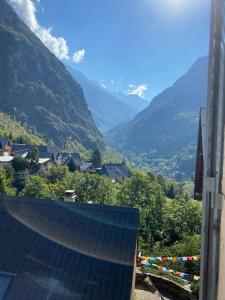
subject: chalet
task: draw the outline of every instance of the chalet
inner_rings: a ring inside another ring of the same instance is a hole
[[[88,161],[83,161],[81,167],[80,165],[80,170],[84,172],[91,173],[96,173],[96,170],[93,164],[94,163],[92,163]]]
[[[11,148],[10,144],[9,139],[4,137],[0,137],[0,156],[7,156],[11,155]]]
[[[128,300],[132,299],[132,293],[134,282],[137,231],[139,219],[138,209],[89,204],[69,203],[68,202],[36,199],[16,198],[11,198],[0,195],[0,273],[1,299],[8,300],[22,299],[23,300],[57,299],[64,300]]]
[[[12,154],[16,156],[18,154],[16,153],[29,152],[37,146],[33,146],[25,144],[20,144],[14,143],[12,146]]]
[[[111,163],[107,164],[104,164],[101,169],[97,169],[98,174],[104,176],[111,178],[116,181],[122,181],[132,176],[132,174],[128,169],[125,164],[126,163]]]
[[[49,169],[54,165],[54,161],[50,158],[41,158],[39,157],[38,161],[38,165],[41,170],[41,168],[44,169]]]
[[[58,163],[63,165],[67,165],[71,160],[72,159],[77,167],[81,167],[82,163],[81,157],[79,153],[75,153],[61,152],[63,153],[58,153],[56,157],[56,159]]]
[[[14,156],[18,156],[19,155],[22,153],[27,153],[31,151],[36,148],[39,152],[39,158],[43,158],[42,159],[46,158],[50,158],[54,161],[58,153],[58,150],[56,146],[37,145],[16,144],[13,144],[12,147],[12,153]]]

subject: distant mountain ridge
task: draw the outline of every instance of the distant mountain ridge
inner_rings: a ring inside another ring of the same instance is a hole
[[[102,136],[95,125],[93,121],[84,96],[83,91],[79,84],[75,81],[62,63],[53,55],[16,14],[11,7],[7,4],[5,0],[1,0],[0,5],[0,80],[0,111],[4,112],[14,117],[21,122],[25,123],[30,127],[41,133],[47,139],[51,139],[58,145],[63,145],[69,138],[81,144],[87,148],[95,149],[104,147]]]
[[[147,106],[146,102],[144,100],[137,96],[113,93],[102,87],[93,81],[92,81],[79,71],[69,66],[66,66],[72,75],[80,84],[84,91],[85,97],[88,103],[89,108],[92,114],[94,120],[97,126],[103,133],[115,127],[120,124],[130,121],[140,110]]]
[[[136,114],[140,112],[146,108],[149,104],[150,103],[146,100],[135,94],[125,94],[121,92],[115,94],[115,98],[116,97],[125,104],[129,105],[136,113]]]
[[[204,57],[197,60],[187,73],[176,81],[173,86],[167,89],[153,99],[149,106],[135,117],[131,122],[119,126],[106,134],[107,138],[108,144],[121,153],[128,153],[129,156],[143,154],[151,167],[157,171],[157,163],[162,163],[161,159],[170,160],[174,157],[179,157],[180,154],[185,152],[187,157],[181,157],[179,162],[182,166],[182,159],[186,159],[185,165],[185,169],[189,169],[189,174],[194,171],[194,163],[195,147],[197,140],[197,134],[198,120],[200,107],[204,105],[207,97],[207,80],[208,58]],[[175,172],[180,166],[176,166],[171,172]]]

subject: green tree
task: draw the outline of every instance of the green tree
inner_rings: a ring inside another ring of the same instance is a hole
[[[25,171],[27,167],[27,163],[25,159],[22,157],[15,157],[12,161],[12,166],[16,173],[17,172]]]
[[[147,172],[148,175],[151,181],[155,181],[155,175],[153,173],[149,171],[150,172]]]
[[[50,189],[44,178],[37,176],[29,176],[26,181],[25,184],[25,186],[21,194],[21,195],[26,197],[43,198],[52,198],[52,194]]]
[[[69,170],[69,172],[73,172],[72,173],[76,171],[77,169],[76,163],[75,162],[73,158],[71,158],[67,165],[67,166]]]
[[[1,170],[0,173],[0,194],[5,194],[9,196],[15,196],[16,192],[13,188],[11,184],[11,179],[9,179],[7,178],[5,170]]]
[[[28,176],[27,172],[21,171],[23,172],[16,172],[14,175],[13,186],[16,190],[17,191],[17,195],[22,191],[25,186],[26,177]]]
[[[125,206],[129,206],[139,208],[141,217],[140,223],[141,227],[141,238],[143,242],[143,247],[146,247],[149,251],[156,241],[160,240],[161,236],[162,216],[162,209],[164,200],[162,191],[160,185],[152,181],[151,177],[143,173],[137,172],[130,178],[125,181],[118,193],[118,204]]]
[[[6,178],[5,173],[4,171],[0,171],[0,194],[6,194]]]
[[[37,163],[38,163],[39,156],[39,152],[38,148],[35,147],[35,148],[28,152],[27,157],[26,155],[26,160],[30,162]]]
[[[166,196],[169,198],[174,199],[176,195],[174,183],[173,182],[169,182],[166,190]]]
[[[102,166],[102,158],[101,154],[99,150],[96,150],[92,153],[91,158],[91,162],[93,163],[94,167],[99,168]]]
[[[70,189],[75,189],[77,197],[77,201],[82,202],[86,202],[86,203],[90,201],[97,204],[116,204],[117,184],[112,182],[109,178],[107,178],[94,174],[75,172],[68,177],[66,183],[66,187]]]
[[[38,170],[39,151],[38,148],[35,148],[33,149],[29,152],[28,153],[25,159],[27,162],[28,169],[31,174],[35,174]]]
[[[156,178],[156,182],[160,185],[164,193],[166,193],[166,180],[165,179],[162,175],[158,175]]]
[[[6,177],[8,180],[12,180],[13,178],[14,173],[14,169],[13,169],[12,165],[7,165],[3,167],[5,168],[4,169]]]
[[[163,230],[163,234],[162,245],[170,245],[177,241],[181,239],[184,234],[186,234],[190,236],[196,234],[200,234],[201,216],[201,203],[197,201],[191,199],[187,197],[171,199],[166,199],[162,212],[163,212],[163,224],[162,222]]]
[[[47,182],[50,183],[63,182],[65,181],[69,174],[69,171],[67,166],[57,165],[55,166],[54,166],[47,171],[41,171],[40,173],[42,177],[46,178]]]

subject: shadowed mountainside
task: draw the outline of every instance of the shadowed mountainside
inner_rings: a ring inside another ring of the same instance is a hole
[[[62,145],[70,138],[80,143],[86,147],[94,149],[103,147],[103,141],[100,133],[94,123],[90,113],[81,87],[72,77],[65,67],[45,46],[36,36],[14,12],[12,8],[3,0],[1,0],[0,5],[0,80],[0,111],[4,112],[14,117],[36,131],[41,133],[47,139],[51,139],[58,145]]]
[[[102,87],[95,82],[90,80],[83,74],[79,71],[72,68],[68,66],[68,69],[72,75],[80,84],[84,91],[85,97],[87,101],[93,117],[97,126],[101,132],[105,132],[115,127],[116,126],[129,121],[142,109],[147,106],[145,101],[137,96],[121,94],[112,94],[106,89]]]

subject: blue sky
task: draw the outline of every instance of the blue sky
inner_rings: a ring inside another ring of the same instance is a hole
[[[81,71],[91,79],[96,80],[109,89],[136,92],[149,99],[170,85],[189,68],[198,57],[207,55],[209,42],[209,28],[210,0],[76,0],[33,0],[36,7],[35,20],[41,28],[52,29],[41,33],[42,39],[46,39],[46,44],[49,36],[58,38],[62,36],[63,40],[50,40],[54,43],[60,42],[56,55],[64,60],[64,62]],[[32,0],[9,0],[15,5],[24,5],[22,15]],[[66,51],[66,55],[59,54],[61,50]],[[41,30],[36,26],[36,32]],[[32,25],[33,19],[28,20]],[[32,14],[32,10],[27,12]]]

